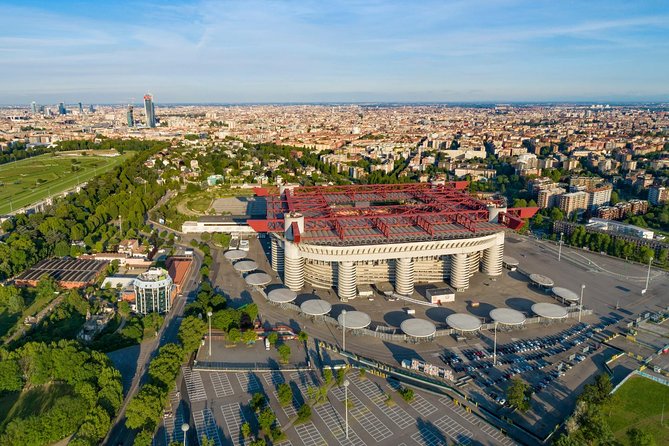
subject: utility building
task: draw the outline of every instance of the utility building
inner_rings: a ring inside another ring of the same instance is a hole
[[[530,218],[538,208],[508,209],[499,201],[483,202],[472,197],[464,191],[468,182],[455,182],[442,185],[423,184],[367,185],[282,188],[278,190],[257,189],[256,194],[267,196],[267,218],[263,220],[248,220],[249,225],[257,231],[271,233],[271,266],[282,275],[286,286],[295,291],[302,289],[305,282],[320,288],[336,287],[339,298],[344,301],[355,297],[359,285],[391,282],[399,295],[413,295],[415,283],[433,283],[448,281],[453,288],[460,291],[468,288],[470,277],[478,271],[494,276],[502,273],[505,228],[519,229],[523,224],[522,218]]]

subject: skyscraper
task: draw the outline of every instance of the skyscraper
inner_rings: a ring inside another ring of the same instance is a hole
[[[133,107],[132,105],[128,105],[127,114],[127,121],[128,127],[133,127],[134,125],[134,114]]]
[[[32,114],[37,114],[38,108],[38,107],[35,101],[34,100],[31,104],[31,110]]]
[[[79,109],[79,113],[82,114],[83,114],[83,106],[81,102],[79,102],[78,105]]]
[[[94,113],[95,111],[95,109],[93,105],[91,103],[89,106],[89,111],[90,113]]]
[[[152,95],[146,94],[144,97],[144,104],[146,120],[146,126],[152,128],[156,127],[156,121],[154,104]]]
[[[64,115],[68,112],[67,111],[63,102],[60,102],[58,106],[58,111],[60,115]]]

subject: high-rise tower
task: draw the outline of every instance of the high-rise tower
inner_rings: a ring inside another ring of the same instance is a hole
[[[34,100],[31,104],[31,110],[32,114],[37,114],[38,110],[38,107],[35,101]]]
[[[152,128],[156,127],[156,121],[154,104],[152,95],[146,94],[144,97],[144,105],[146,120],[146,126]]]
[[[128,127],[133,127],[134,125],[134,109],[132,105],[128,105],[127,114],[127,121]]]

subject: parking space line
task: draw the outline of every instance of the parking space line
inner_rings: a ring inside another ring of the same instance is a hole
[[[241,426],[246,420],[246,419],[239,403],[232,403],[230,404],[222,405],[221,409],[228,432],[232,442],[236,446],[241,446],[245,444],[244,440],[241,434]]]
[[[249,372],[243,373],[236,373],[237,378],[241,387],[245,392],[250,393],[254,393],[260,391],[262,387],[256,375]]]
[[[470,443],[473,438],[473,433],[464,427],[452,418],[446,415],[432,423],[436,426],[436,427],[454,440],[457,444],[466,445],[470,444]]]
[[[295,426],[295,429],[302,442],[304,446],[327,446],[327,443],[316,427],[311,421],[306,423]]]
[[[182,373],[186,386],[189,399],[192,402],[201,401],[205,401],[207,397],[200,373],[196,371],[192,371],[189,367],[184,366],[182,369]]]
[[[454,404],[451,400],[444,398],[440,399],[440,401],[444,405],[449,407],[461,417],[473,425],[478,427],[484,433],[506,446],[516,446],[517,444],[507,436],[503,434],[500,430],[486,422],[477,418],[473,413],[467,411],[463,406]]]
[[[437,411],[437,407],[436,407],[428,401],[421,395],[415,393],[414,399],[410,404],[421,416],[425,417]]]
[[[376,442],[379,442],[393,435],[393,432],[382,422],[378,418],[353,392],[348,392],[348,399],[353,404],[353,408],[349,409],[349,413],[354,417]],[[345,397],[344,389],[336,386],[331,389],[332,394],[340,401],[344,401]]]
[[[234,391],[232,386],[226,373],[218,372],[211,372],[209,375],[217,398],[221,398],[225,396],[230,396],[234,395]]]
[[[345,425],[345,420],[341,417],[330,403],[326,403],[315,407],[315,411],[335,438],[341,445],[362,446],[366,446],[366,445],[349,424],[349,439],[346,438]]]
[[[174,442],[182,443],[183,441],[184,434],[181,427],[184,422],[184,418],[183,413],[184,409],[181,404],[177,406],[174,416],[164,419],[165,444],[169,445]]]
[[[447,446],[446,440],[442,438],[436,433],[432,430],[428,428],[424,428],[416,432],[410,437],[418,444],[424,446]]]
[[[375,383],[368,379],[353,378],[352,381],[356,387],[374,403],[378,409],[382,412],[401,429],[404,429],[414,424],[415,420],[403,408],[397,404],[390,406],[386,403],[386,394]]]
[[[204,436],[215,443],[216,446],[222,446],[222,444],[216,423],[212,411],[208,408],[202,410],[193,412],[193,417],[197,434],[197,438],[200,439]]]
[[[280,384],[287,382],[281,372],[275,371],[271,372],[264,372],[262,375],[264,380],[268,386],[274,388]]]

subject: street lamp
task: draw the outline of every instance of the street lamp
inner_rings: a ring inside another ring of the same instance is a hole
[[[497,352],[497,321],[495,321],[494,326],[494,342],[493,361],[493,366],[496,366],[497,364],[496,360]]]
[[[649,285],[649,280],[650,276],[651,266],[653,259],[652,255],[649,260],[647,275],[646,284],[645,288],[641,291],[642,296],[643,295],[647,292]]]
[[[212,332],[211,323],[211,317],[213,313],[210,311],[208,311],[207,314],[208,318],[209,332],[209,347],[208,352],[210,357],[211,355],[211,349],[212,339],[212,335],[211,330]]]
[[[186,446],[186,442],[187,432],[189,429],[189,424],[187,423],[183,423],[181,427],[181,429],[184,435],[184,438],[183,445]]]
[[[563,232],[560,233],[559,248],[558,257],[558,261],[561,261],[561,250],[563,242]]]
[[[342,310],[341,315],[342,313],[342,350],[346,352],[345,334],[346,326],[346,322],[345,317],[347,312],[346,310]]]
[[[586,284],[582,284],[581,287],[581,291],[579,303],[579,315],[578,320],[580,324],[581,321],[582,310],[583,302],[583,293],[586,286],[584,285]]]
[[[350,383],[348,380],[344,380],[343,384],[345,389],[345,431],[346,437],[348,440],[349,436],[348,413],[348,407],[347,390]]]

